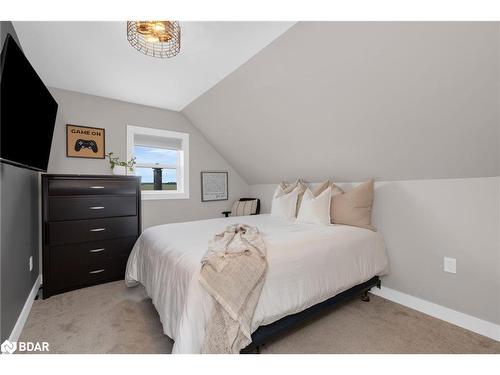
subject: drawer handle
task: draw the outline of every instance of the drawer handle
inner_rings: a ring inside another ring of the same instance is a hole
[[[90,186],[91,189],[104,189],[104,186]]]
[[[88,252],[93,253],[101,252],[105,250],[105,248],[96,248],[98,249],[93,249]]]
[[[98,270],[88,272],[91,274],[96,274],[101,273],[105,271],[105,269],[100,269]]]
[[[104,231],[107,229],[105,228],[96,228],[94,229],[90,229],[90,232],[99,232]]]
[[[103,206],[92,206],[88,208],[91,210],[100,210],[106,208]]]

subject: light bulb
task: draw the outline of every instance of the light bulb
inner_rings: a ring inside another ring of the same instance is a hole
[[[165,30],[166,28],[164,23],[162,22],[157,22],[154,24],[154,28],[155,32],[161,33],[165,32]]]

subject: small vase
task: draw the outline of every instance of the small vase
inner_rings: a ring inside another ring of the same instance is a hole
[[[114,175],[127,175],[127,167],[123,166],[115,166],[112,170]]]

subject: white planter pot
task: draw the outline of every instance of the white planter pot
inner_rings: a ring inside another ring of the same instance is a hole
[[[112,170],[114,175],[127,175],[127,167],[123,166],[115,166]]]

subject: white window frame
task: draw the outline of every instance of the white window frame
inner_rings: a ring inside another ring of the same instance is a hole
[[[189,134],[167,130],[137,126],[127,125],[127,160],[134,158],[134,140],[136,134],[149,135],[158,137],[173,138],[181,141],[181,148],[179,151],[178,165],[151,165],[152,169],[154,167],[177,169],[177,190],[148,191],[141,191],[141,196],[143,200],[172,199],[189,199]],[[147,166],[142,164],[140,166]]]

